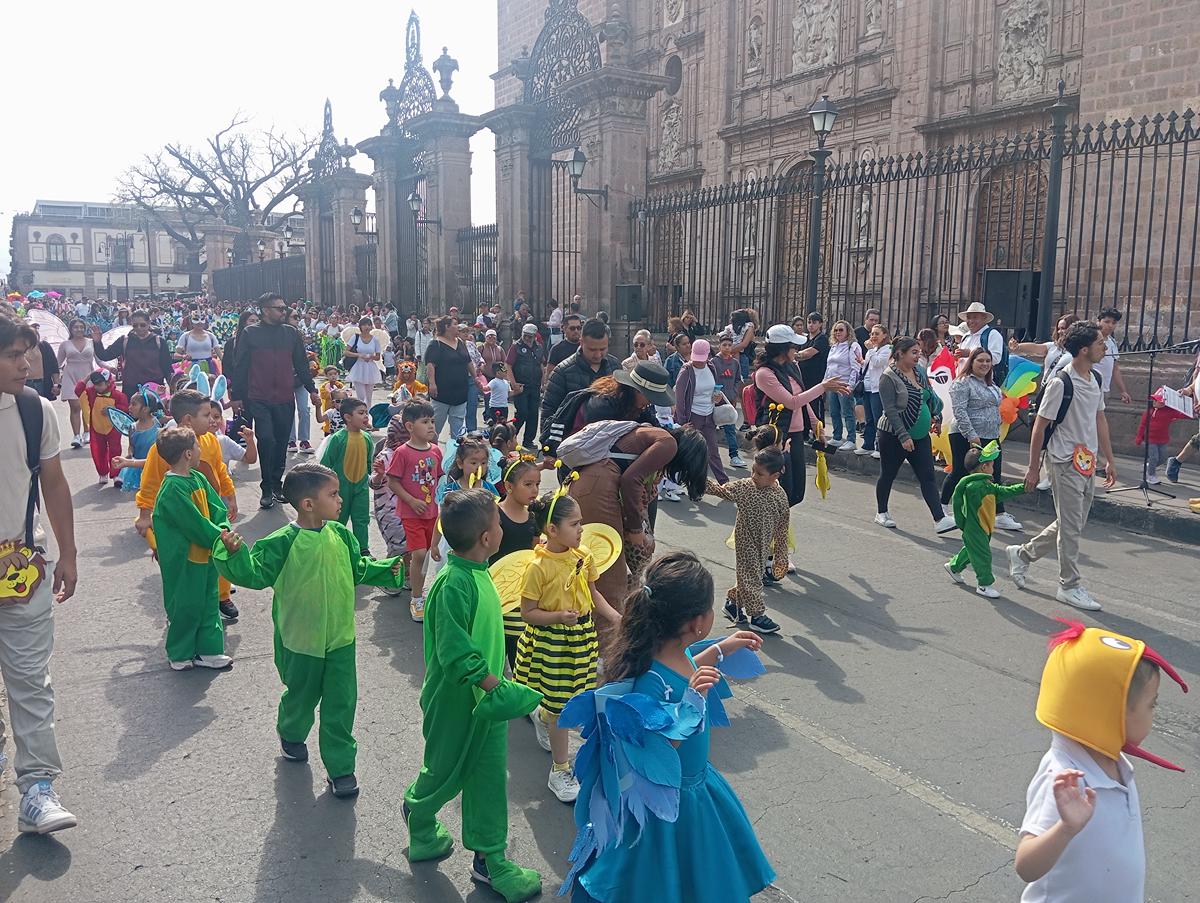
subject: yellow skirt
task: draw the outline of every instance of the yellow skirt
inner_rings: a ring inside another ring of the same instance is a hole
[[[571,698],[579,693],[595,689],[597,684],[598,641],[593,620],[589,617],[586,622],[573,625],[527,625],[518,642],[514,680],[543,694],[542,708],[549,713],[557,716]]]

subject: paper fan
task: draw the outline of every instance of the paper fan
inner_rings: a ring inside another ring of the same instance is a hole
[[[48,311],[40,309],[33,309],[28,312],[27,320],[38,325],[40,338],[49,343],[56,352],[58,348],[69,336],[69,331],[65,323],[59,318]]]
[[[104,412],[116,430],[122,435],[128,437],[133,431],[136,420],[127,412],[111,406],[104,409]]]
[[[584,526],[582,532],[581,545],[589,550],[592,554],[598,573],[603,574],[619,557],[623,548],[621,536],[616,530],[606,524],[598,523],[592,523]]]
[[[524,578],[529,565],[535,558],[535,552],[531,549],[523,549],[504,556],[489,567],[489,572],[496,587],[500,598],[502,612],[520,610]]]

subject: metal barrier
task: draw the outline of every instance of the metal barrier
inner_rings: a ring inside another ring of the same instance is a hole
[[[254,263],[227,267],[214,270],[212,274],[213,289],[218,299],[224,301],[253,301],[266,292],[277,292],[292,302],[306,298],[305,255],[293,255]]]

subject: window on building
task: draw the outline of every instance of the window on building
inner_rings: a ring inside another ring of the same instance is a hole
[[[48,237],[46,242],[47,248],[47,262],[51,264],[66,264],[66,247],[64,238],[61,235],[53,234]]]
[[[672,82],[665,88],[667,95],[674,96],[678,92],[682,84],[683,72],[683,67],[681,59],[678,55],[671,55],[665,63],[664,73]]]

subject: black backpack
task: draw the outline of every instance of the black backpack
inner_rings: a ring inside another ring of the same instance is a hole
[[[41,396],[34,390],[26,386],[21,392],[15,396],[25,438],[27,455],[27,465],[31,473],[27,500],[24,541],[27,548],[34,549],[33,531],[34,517],[39,504],[40,474],[40,448],[44,423]]]
[[[1073,380],[1068,368],[1064,368],[1055,376],[1063,382],[1063,396],[1057,414],[1045,428],[1042,449],[1048,448],[1051,439],[1058,425],[1062,423],[1066,416],[1073,400],[1074,392]],[[1092,375],[1098,385],[1102,389],[1102,376],[1093,370]],[[1039,410],[1042,396],[1045,390],[1045,384],[1039,392],[1038,401]]]
[[[593,394],[588,387],[568,393],[555,412],[544,425],[541,439],[542,451],[549,456],[556,456],[559,444],[575,431],[575,424],[581,407]]]

